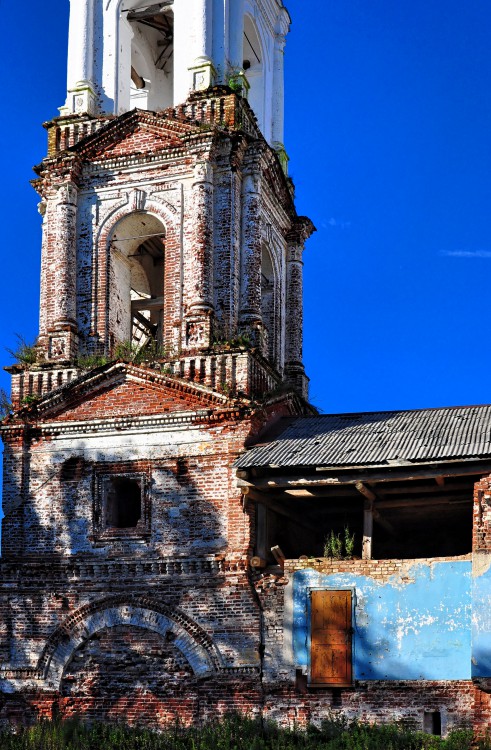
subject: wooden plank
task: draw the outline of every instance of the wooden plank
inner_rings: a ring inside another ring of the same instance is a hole
[[[156,326],[153,324],[139,312],[134,310],[132,314],[134,319],[136,319],[141,326],[147,331],[151,334],[155,333]]]
[[[487,461],[478,464],[474,463],[462,463],[457,466],[451,466],[444,467],[440,464],[431,469],[427,468],[419,470],[417,466],[394,469],[389,469],[384,472],[377,470],[373,472],[339,474],[334,476],[318,478],[315,474],[314,468],[311,475],[283,475],[268,477],[254,477],[248,472],[240,471],[238,483],[257,487],[259,489],[296,488],[314,488],[355,484],[359,482],[366,483],[387,483],[397,481],[408,481],[422,479],[435,479],[436,476],[453,477],[474,475],[480,477],[485,476],[491,472],[491,462]]]
[[[310,680],[311,684],[338,686],[352,684],[352,630],[351,613],[352,599],[350,591],[311,591],[311,659]]]
[[[446,497],[438,498],[413,498],[403,499],[405,498],[390,500],[379,500],[377,503],[377,508],[387,510],[405,508],[425,507],[430,509],[436,506],[467,504],[470,508],[473,503],[473,495],[467,496]]]
[[[132,300],[131,305],[132,311],[146,310],[159,309],[164,306],[164,297],[158,297],[154,298],[150,298],[139,300]]]

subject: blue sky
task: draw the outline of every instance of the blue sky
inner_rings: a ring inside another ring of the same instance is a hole
[[[491,6],[487,0],[289,0],[293,24],[286,50],[286,146],[291,158],[291,173],[297,185],[298,212],[309,215],[319,229],[305,252],[305,361],[311,380],[311,400],[326,412],[411,408],[491,401],[489,328],[491,315],[486,281],[491,271],[491,180]],[[36,211],[37,197],[30,185],[31,167],[45,155],[47,137],[40,123],[56,115],[65,95],[68,0],[49,0],[29,8],[28,23],[20,24],[18,8],[1,0],[4,28],[11,30],[3,42],[4,107],[0,125],[0,145],[4,178],[0,186],[3,215],[3,271],[0,281],[1,344],[13,348],[15,331],[32,340],[37,332],[40,242],[40,218]],[[0,386],[9,387],[8,375],[0,375]]]

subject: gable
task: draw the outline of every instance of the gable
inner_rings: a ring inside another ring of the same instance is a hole
[[[113,383],[90,396],[77,399],[75,403],[69,404],[56,415],[56,419],[79,421],[125,416],[130,417],[152,415],[193,410],[200,407],[199,400],[188,395],[184,397],[165,389],[131,381],[126,381]]]
[[[181,142],[179,138],[174,133],[163,130],[159,132],[154,128],[149,127],[143,124],[139,124],[134,131],[106,145],[102,144],[97,152],[92,154],[93,157],[101,155],[108,156],[121,156],[140,153],[147,153],[164,150],[164,149],[179,146]]]
[[[184,123],[172,120],[164,116],[135,110],[114,120],[91,136],[78,143],[73,149],[86,159],[95,159],[101,156],[121,156],[135,154],[152,153],[181,146],[183,136],[196,129]]]
[[[194,412],[212,408],[228,408],[228,399],[221,394],[215,393],[206,387],[184,382],[179,379],[158,374],[141,367],[119,363],[104,367],[85,376],[56,392],[49,394],[36,405],[37,416],[43,420],[58,421],[82,421],[101,420],[120,417],[132,417],[162,415],[180,412]]]

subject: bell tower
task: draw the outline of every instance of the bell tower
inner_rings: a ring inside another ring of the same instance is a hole
[[[21,716],[66,717],[80,714],[103,721],[133,721],[157,728],[176,721],[203,723],[225,711],[261,712],[264,702],[262,621],[250,575],[256,540],[264,538],[266,519],[238,485],[234,461],[246,445],[280,417],[311,413],[302,358],[302,254],[305,241],[314,229],[309,219],[297,215],[282,143],[283,45],[290,19],[280,0],[71,0],[68,93],[60,116],[47,123],[48,154],[35,169],[43,224],[40,319],[35,361],[11,366],[13,410],[0,427],[5,447],[0,595],[1,664],[0,669],[0,722],[13,707]]]
[[[177,375],[252,396],[288,384],[306,398],[307,383],[302,362],[302,254],[304,242],[314,228],[309,220],[296,214],[283,143],[283,49],[291,18],[280,0],[165,0],[155,3],[132,0],[71,0],[67,98],[59,116],[48,123],[48,155],[37,168],[43,227],[40,324],[37,363],[26,372],[14,368],[13,401],[45,393],[83,372],[89,362],[115,359],[128,352],[145,362],[146,351]],[[230,351],[242,352],[241,366],[227,355]]]
[[[280,0],[269,0],[265,3],[254,0],[164,0],[152,3],[144,0],[71,0],[68,65],[68,85],[67,100],[60,113],[65,116],[76,113],[120,115],[135,107],[151,111],[157,111],[185,102],[191,91],[203,91],[214,85],[227,85],[247,96],[266,141],[278,149],[283,149],[283,104],[284,88],[283,57],[286,36],[290,25],[290,16]]]

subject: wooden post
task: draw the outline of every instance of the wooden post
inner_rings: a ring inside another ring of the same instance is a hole
[[[364,503],[364,515],[363,532],[362,555],[362,559],[367,560],[372,559],[372,549],[373,527],[374,510],[373,505],[373,500],[366,499]]]

